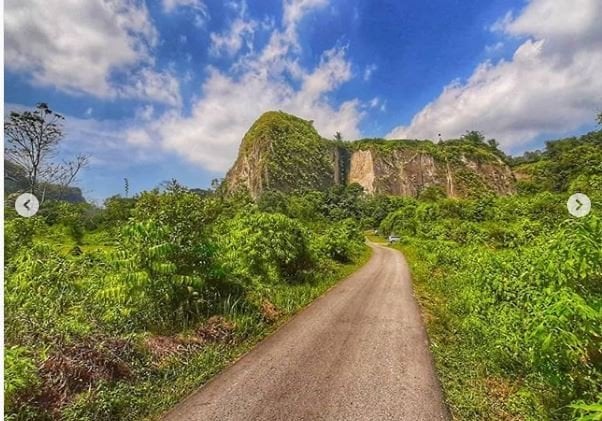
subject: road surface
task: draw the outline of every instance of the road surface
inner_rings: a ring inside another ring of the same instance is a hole
[[[374,253],[367,264],[298,314],[274,334],[262,342],[242,358],[165,415],[165,420],[239,420],[243,421],[260,420],[444,420],[448,417],[428,346],[428,340],[418,307],[413,297],[409,270],[401,252],[371,243]]]

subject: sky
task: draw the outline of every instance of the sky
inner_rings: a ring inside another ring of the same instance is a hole
[[[515,154],[542,147],[545,140],[580,134],[595,129],[595,115],[602,110],[602,2],[598,0],[386,0],[273,0],[249,1],[184,0],[5,0],[5,112],[27,109],[42,101],[65,116],[65,136],[59,156],[67,158],[81,152],[90,155],[90,163],[78,180],[87,198],[99,202],[111,195],[124,193],[124,177],[129,180],[130,192],[144,191],[173,178],[190,187],[208,187],[212,179],[223,177],[235,159],[241,139],[254,120],[267,110],[282,110],[312,121],[322,136],[330,138],[338,131],[348,140],[366,137],[450,139],[474,129],[498,140],[505,152]]]

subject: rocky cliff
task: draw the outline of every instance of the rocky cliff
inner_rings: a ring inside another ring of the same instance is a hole
[[[456,140],[435,144],[429,141],[368,139],[350,142],[333,142],[320,137],[310,122],[282,112],[268,112],[261,116],[252,126],[243,139],[237,160],[225,178],[225,189],[231,192],[245,187],[255,199],[264,191],[275,190],[288,192],[298,190],[323,190],[334,185],[359,183],[367,193],[409,196],[417,196],[429,189],[434,189],[451,197],[467,197],[489,192],[500,194],[510,194],[514,192],[514,174],[495,150],[485,144],[461,140]]]
[[[282,112],[266,112],[251,127],[242,140],[238,157],[225,179],[227,191],[232,191],[244,187],[256,198],[265,190],[276,190],[288,192],[301,189],[321,190],[327,188],[334,183],[335,176],[334,165],[334,148],[318,134],[310,122]]]

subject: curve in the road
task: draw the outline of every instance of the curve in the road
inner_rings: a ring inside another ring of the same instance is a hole
[[[405,259],[398,251],[371,243],[373,255],[367,264],[298,314],[293,319],[234,364],[165,415],[164,420],[427,420],[447,420],[448,416],[428,345],[428,339],[418,307],[412,293],[411,278]]]

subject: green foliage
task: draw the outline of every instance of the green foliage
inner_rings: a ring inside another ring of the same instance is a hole
[[[141,194],[132,213],[134,217],[123,227],[116,263],[116,272],[107,278],[108,284],[100,295],[106,299],[112,299],[123,305],[127,316],[132,316],[146,327],[187,326],[201,315],[207,306],[205,292],[219,283],[221,277],[220,268],[214,263],[214,248],[209,240],[208,225],[218,216],[214,203],[195,194],[183,191],[172,191],[164,193],[153,192]]]
[[[315,257],[312,252],[310,244],[310,233],[297,221],[280,214],[273,214],[257,212],[241,214],[231,220],[227,221],[216,230],[217,239],[224,263],[235,276],[246,282],[260,282],[261,280],[271,282],[298,282],[307,278],[315,265]]]
[[[58,213],[59,215],[57,222],[63,224],[68,230],[69,234],[76,244],[81,244],[84,236],[84,217],[85,207],[78,205],[66,203],[59,203]]]
[[[522,178],[519,183],[519,191],[527,194],[537,191],[547,190],[557,192],[563,192],[567,191],[574,192],[578,191],[588,194],[594,194],[600,191],[602,172],[602,131],[594,131],[580,137],[576,137],[547,142],[545,151],[537,154],[527,153],[522,157],[515,160],[515,170]]]
[[[18,406],[18,398],[25,393],[38,385],[39,381],[36,364],[27,348],[19,346],[12,346],[4,349],[4,396],[6,409],[9,411],[16,410]]]
[[[5,258],[8,261],[17,254],[18,250],[31,247],[33,243],[34,234],[40,229],[43,224],[42,220],[38,217],[27,218],[15,217],[17,218],[6,219],[4,225],[4,236]]]
[[[361,251],[363,240],[363,236],[357,225],[356,221],[352,219],[347,219],[330,226],[319,238],[317,242],[317,249],[321,256],[326,256],[338,262],[344,263],[348,263],[354,260],[358,256]]]
[[[436,201],[442,199],[446,197],[446,193],[442,187],[436,185],[432,185],[420,192],[418,198],[422,200],[431,201]]]
[[[602,379],[599,344],[602,339],[602,250],[599,245],[602,237],[602,223],[596,215],[561,222],[565,214],[565,198],[545,193],[532,198],[500,198],[481,201],[445,201],[401,209],[388,216],[381,225],[409,233],[410,228],[415,233],[403,247],[411,261],[419,296],[429,315],[429,332],[439,372],[454,416],[463,419],[493,419],[519,417],[530,419],[568,419],[572,416],[571,405],[584,416],[589,403],[596,401]],[[493,381],[506,391],[499,396],[490,388]]]
[[[110,226],[115,226],[125,222],[132,216],[132,211],[136,203],[136,199],[132,198],[124,198],[118,195],[107,198],[104,202],[105,210],[103,216],[106,224]]]
[[[574,410],[574,415],[576,420],[581,421],[600,421],[602,418],[602,393],[599,398],[597,403],[591,404],[587,404],[582,402],[575,403],[569,406]],[[602,122],[602,113],[600,119]]]
[[[83,258],[71,259],[57,252],[47,245],[37,244],[29,248],[25,248],[12,258],[5,269],[5,311],[6,315],[5,336],[8,344],[34,344],[38,341],[58,343],[86,333],[90,331],[95,306],[92,302],[92,298],[99,286],[97,280],[101,277],[97,274],[104,268],[93,256]]]
[[[262,167],[258,169],[259,173],[267,172],[266,188],[288,192],[294,189],[306,190],[311,189],[322,189],[329,185],[333,177],[333,166],[330,158],[331,152],[331,146],[319,136],[311,121],[307,121],[283,112],[266,112],[258,119],[244,136],[241,148],[242,153],[250,155],[261,150],[269,150],[263,161],[255,163]]]
[[[127,310],[125,315],[131,315],[143,320],[145,327],[157,327],[155,323],[161,324],[167,321],[185,326],[200,313],[202,302],[200,293],[204,283],[203,277],[179,267],[175,262],[179,260],[174,245],[169,242],[169,234],[167,229],[153,221],[131,222],[123,229],[123,238],[117,263],[118,272],[110,276],[107,288],[102,291],[101,297],[114,299],[125,306]]]
[[[366,261],[357,222],[350,220],[328,226],[327,209],[351,207],[351,197],[362,197],[356,189],[340,193],[348,199],[333,198],[329,208],[324,193],[307,191],[279,198],[283,209],[294,217],[276,213],[277,206],[266,207],[270,212],[260,212],[245,193],[227,196],[194,193],[174,182],[163,191],[146,192],[133,199],[109,198],[104,209],[49,201],[41,216],[28,219],[15,217],[8,211],[5,234],[5,319],[7,408],[9,417],[26,419],[46,416],[50,412],[65,419],[133,419],[159,413],[195,388],[270,330],[272,325],[311,301],[360,261]],[[209,318],[219,315],[233,336],[225,342],[213,345],[203,329]],[[108,364],[118,364],[128,376],[114,378],[103,369]],[[165,341],[168,348],[170,357],[157,357]],[[72,252],[74,239],[83,244]],[[102,347],[88,346],[98,342]]]
[[[164,193],[152,192],[143,193],[138,199],[133,212],[133,222],[145,222],[152,221],[163,233],[165,242],[169,244],[171,248],[169,259],[177,266],[177,272],[181,274],[204,273],[211,272],[211,252],[212,247],[208,240],[211,225],[217,220],[221,211],[219,203],[212,199],[206,199],[194,193],[182,191],[184,192],[168,192]]]

